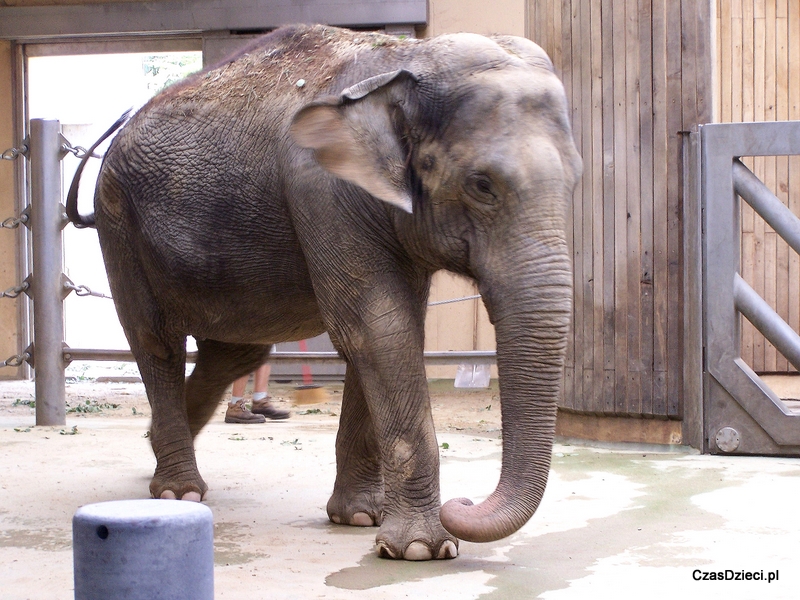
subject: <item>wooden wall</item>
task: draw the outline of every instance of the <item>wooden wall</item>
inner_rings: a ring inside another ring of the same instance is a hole
[[[717,0],[717,46],[718,64],[716,113],[720,122],[734,122],[792,120],[800,120],[800,0]],[[750,284],[796,331],[800,331],[800,259],[750,207],[743,203],[742,216],[741,274]],[[758,177],[800,217],[800,157],[762,157],[745,161]],[[746,319],[742,319],[742,357],[756,372],[786,372],[794,369]]]
[[[19,141],[14,134],[14,113],[13,76],[14,53],[10,42],[0,40],[0,153],[15,146]],[[21,334],[19,330],[19,310],[22,299],[13,300],[3,297],[0,301],[0,360],[4,360],[20,352]],[[20,231],[4,229],[0,231],[0,291],[19,285],[21,279],[18,266],[17,253]],[[16,199],[16,179],[15,162],[0,160],[0,220],[19,215],[19,209]],[[21,377],[22,369],[2,368],[0,372],[0,379]]]
[[[574,196],[571,218],[571,241],[575,274],[574,326],[568,354],[563,408],[584,413],[681,419],[683,396],[683,246],[682,131],[696,130],[697,124],[711,121],[711,20],[712,0],[529,0],[529,36],[548,51],[564,81],[572,107],[574,135],[584,162],[584,175]]]

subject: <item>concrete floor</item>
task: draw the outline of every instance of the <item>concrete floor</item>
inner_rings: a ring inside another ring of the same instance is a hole
[[[328,522],[324,509],[334,478],[335,413],[325,412],[257,426],[231,426],[216,418],[197,440],[198,464],[211,489],[206,499],[215,519],[215,589],[217,599],[329,599],[394,598],[483,599],[539,598],[558,600],[613,597],[618,600],[648,598],[800,598],[800,570],[795,566],[800,553],[800,463],[797,459],[702,456],[677,447],[592,447],[563,441],[555,446],[549,486],[538,512],[522,530],[503,541],[482,545],[462,542],[457,560],[408,563],[377,559],[372,549],[375,530],[336,526]],[[149,420],[136,416],[68,417],[67,427],[33,427],[34,415],[0,412],[0,599],[72,599],[71,518],[77,508],[92,502],[145,497],[154,461],[144,436]],[[498,437],[454,430],[439,433],[442,460],[441,479],[443,500],[463,495],[479,501],[492,490],[498,478],[501,453]],[[694,581],[695,573],[728,570],[778,574],[778,581]],[[13,393],[0,400],[4,406],[12,402]]]

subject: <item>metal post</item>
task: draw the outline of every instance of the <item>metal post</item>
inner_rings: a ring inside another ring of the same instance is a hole
[[[59,120],[32,119],[30,123],[31,224],[33,244],[33,265],[34,363],[36,410],[36,425],[66,425],[65,380],[65,365],[63,357],[64,322],[63,318],[62,239],[62,230],[64,226],[64,208],[61,202],[61,182],[60,161],[62,156]]]

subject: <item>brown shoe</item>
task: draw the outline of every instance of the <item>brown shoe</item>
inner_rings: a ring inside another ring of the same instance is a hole
[[[272,420],[282,420],[290,417],[290,412],[285,410],[281,410],[274,407],[269,398],[264,400],[253,400],[252,405],[252,412],[258,415],[262,415]]]
[[[248,424],[255,423],[264,423],[266,419],[263,415],[254,413],[248,410],[243,399],[238,401],[234,405],[229,404],[225,416],[225,422],[228,423]]]

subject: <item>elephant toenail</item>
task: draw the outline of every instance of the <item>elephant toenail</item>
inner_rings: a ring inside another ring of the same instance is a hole
[[[186,492],[180,499],[184,501],[199,502],[201,501],[201,497],[199,493],[197,492]]]
[[[448,540],[443,543],[440,548],[437,557],[439,559],[444,559],[457,558],[458,552],[456,544]]]
[[[387,558],[394,559],[398,557],[393,553],[385,542],[378,542],[376,547],[378,556],[381,558]]]
[[[175,494],[172,490],[166,490],[161,493],[160,498],[161,499],[168,499],[173,500],[177,498]]]
[[[332,522],[336,524],[341,524],[341,518],[337,515],[330,515],[329,517]]]
[[[406,549],[403,556],[405,560],[414,561],[430,560],[433,557],[430,549],[427,545],[420,541],[413,541]]]
[[[368,527],[373,526],[374,523],[372,519],[367,513],[362,512],[358,512],[353,514],[351,522],[352,525],[362,527]]]

